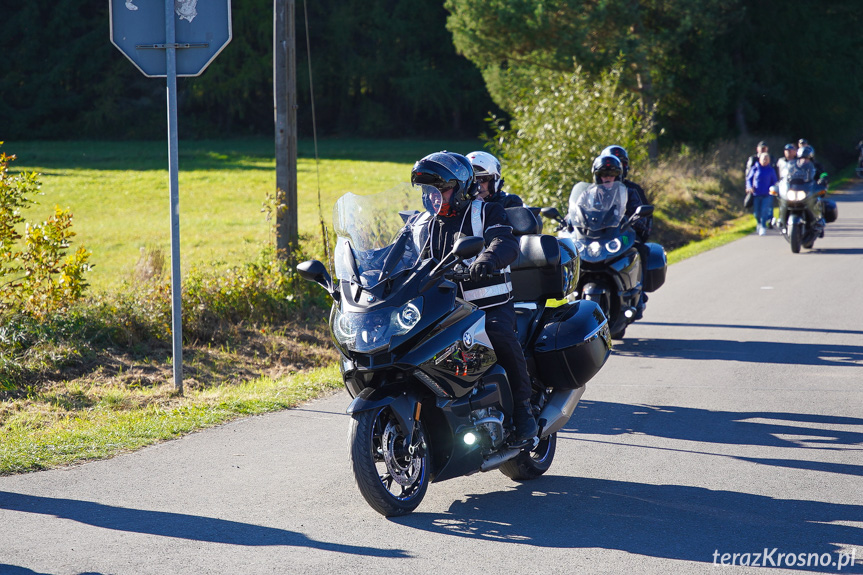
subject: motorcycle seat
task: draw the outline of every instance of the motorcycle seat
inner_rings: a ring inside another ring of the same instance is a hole
[[[521,236],[540,233],[541,229],[539,220],[530,209],[523,207],[513,207],[511,208],[506,208],[506,214],[510,224],[513,229],[513,234],[518,237]]]
[[[554,236],[546,235],[531,234],[519,236],[519,253],[517,258],[510,266],[512,270],[521,270],[559,266],[561,257],[560,248],[558,241]]]
[[[561,248],[555,236],[533,234],[519,236],[519,254],[515,261],[510,264],[514,301],[544,301],[548,299],[557,299],[565,296],[562,291],[565,285],[563,265],[561,267]]]

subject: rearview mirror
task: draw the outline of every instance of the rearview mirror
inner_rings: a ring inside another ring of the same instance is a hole
[[[453,247],[452,253],[463,260],[468,259],[477,255],[481,252],[484,246],[484,240],[482,237],[474,236],[465,236],[456,240]]]
[[[542,216],[549,219],[560,220],[560,213],[556,207],[545,207],[541,208],[540,212]]]
[[[323,263],[317,260],[310,260],[297,265],[297,271],[301,278],[307,281],[317,283],[326,289],[334,297],[334,293],[332,279]]]
[[[649,204],[644,204],[637,207],[633,214],[634,216],[638,216],[639,218],[644,217],[651,216],[654,212],[654,206]]]

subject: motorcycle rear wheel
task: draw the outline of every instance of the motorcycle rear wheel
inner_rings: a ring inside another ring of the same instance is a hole
[[[514,480],[530,480],[538,478],[550,468],[556,451],[556,432],[545,438],[541,439],[537,447],[530,451],[524,451],[514,458],[502,464],[499,469],[505,475]]]
[[[415,510],[424,498],[430,479],[429,475],[430,453],[423,425],[418,421],[415,425],[412,442],[404,436],[404,431],[388,406],[380,409],[356,413],[352,418],[349,431],[350,461],[355,480],[362,496],[372,508],[387,517],[405,515]]]

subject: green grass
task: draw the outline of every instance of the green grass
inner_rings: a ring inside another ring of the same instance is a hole
[[[37,222],[45,218],[55,204],[72,209],[77,245],[84,245],[93,252],[91,262],[96,266],[87,279],[94,288],[109,290],[130,279],[143,248],[170,256],[170,207],[166,142],[8,142],[1,149],[19,158],[9,166],[14,171],[35,171],[41,173],[43,196],[38,197],[39,205],[29,211],[27,217]],[[275,241],[263,210],[268,194],[275,194],[275,164],[273,142],[265,140],[179,142],[179,199],[181,262],[184,273],[194,266],[230,267],[251,260],[265,243]],[[321,244],[319,212],[329,226],[335,199],[348,191],[365,194],[383,191],[408,179],[413,162],[427,153],[445,148],[467,152],[480,146],[478,141],[402,141],[332,140],[319,143],[320,162],[315,162],[313,144],[300,141],[297,166],[298,196],[298,228],[311,244]]]
[[[294,407],[342,385],[338,369],[333,366],[277,380],[264,378],[235,386],[223,386],[209,390],[188,392],[182,397],[173,397],[165,387],[147,390],[110,388],[99,392],[100,400],[86,409],[75,409],[74,396],[87,394],[90,390],[76,389],[74,385],[30,398],[27,408],[3,415],[3,424],[0,428],[0,475],[36,471],[78,462],[105,458],[241,417]]]
[[[682,247],[671,251],[667,254],[668,264],[670,265],[734,241],[752,233],[755,229],[756,225],[753,216],[745,216],[731,222],[720,231],[702,240],[689,243]]]

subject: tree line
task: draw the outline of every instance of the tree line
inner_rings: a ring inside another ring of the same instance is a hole
[[[328,0],[304,3],[296,1],[298,128],[301,137],[312,136],[308,43],[311,47],[312,76],[318,134],[339,136],[420,137],[451,135],[475,137],[482,129],[489,110],[495,109],[478,69],[455,51],[441,0]],[[144,77],[109,41],[109,3],[105,0],[34,0],[3,11],[0,28],[4,64],[0,79],[0,139],[164,138],[166,132],[165,79]],[[195,138],[273,135],[273,0],[233,0],[232,7],[233,39],[199,78],[178,78],[179,137]],[[309,42],[306,38],[306,10],[308,14]]]
[[[519,0],[322,0],[296,4],[299,134],[312,135],[307,40],[310,47],[318,133],[322,135],[407,137],[474,136],[485,130],[490,111],[505,119],[520,104],[512,99],[532,84],[539,72],[578,73],[594,79],[619,67],[621,89],[636,96],[661,145],[684,143],[705,147],[715,140],[743,133],[795,133],[823,145],[820,151],[845,150],[858,141],[863,127],[863,67],[858,65],[863,17],[856,0],[836,0],[821,4],[757,0]],[[0,26],[5,69],[0,78],[0,138],[160,138],[165,136],[165,81],[143,77],[109,41],[108,1],[100,0],[32,0],[5,11]],[[272,82],[272,0],[233,1],[233,40],[200,77],[179,79],[180,136],[194,138],[272,134],[273,121]]]

